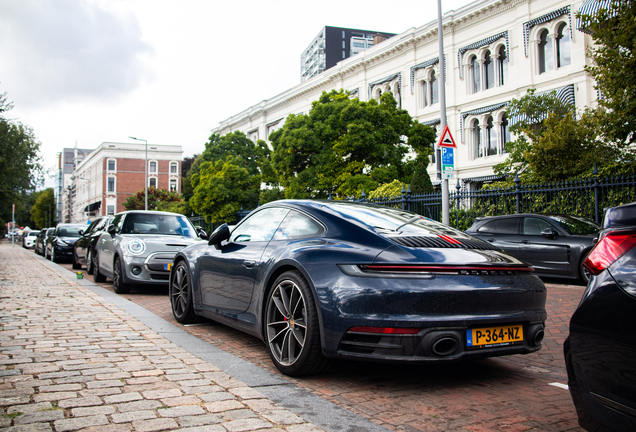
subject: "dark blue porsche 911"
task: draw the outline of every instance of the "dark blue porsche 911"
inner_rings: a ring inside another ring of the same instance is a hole
[[[294,376],[319,373],[329,369],[337,358],[389,362],[422,362],[447,361],[534,352],[540,349],[544,333],[546,288],[528,265],[488,243],[436,222],[402,210],[353,202],[309,200],[286,200],[269,203],[255,210],[231,231],[224,224],[210,236],[208,244],[196,244],[182,250],[175,257],[170,274],[170,295],[173,314],[179,323],[191,323],[204,316],[261,338],[265,342],[274,363],[281,372]]]

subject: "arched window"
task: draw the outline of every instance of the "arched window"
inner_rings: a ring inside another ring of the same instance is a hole
[[[506,114],[504,114],[502,118],[501,127],[500,125],[501,131],[501,154],[507,153],[505,145],[506,143],[511,141],[510,132],[508,126],[509,126],[508,119]]]
[[[503,85],[507,82],[508,68],[508,59],[506,55],[506,50],[504,46],[501,46],[498,51],[497,67],[499,80],[499,85]]]
[[[495,85],[495,80],[494,63],[492,59],[490,51],[487,51],[485,57],[484,65],[485,71],[485,89],[492,89]]]
[[[473,141],[475,154],[475,158],[482,157],[484,154],[481,138],[481,130],[479,122],[476,118],[473,122]]]
[[[559,27],[557,33],[556,39],[557,59],[557,68],[565,66],[570,65],[571,61],[570,52],[570,35],[566,24],[562,23]]]
[[[435,75],[434,71],[431,75],[430,86],[430,101],[431,105],[439,102],[439,96],[438,81],[435,76]]]
[[[422,82],[421,80],[421,107],[423,108],[427,106],[428,105],[427,100],[427,82],[423,80]]]
[[[497,139],[497,130],[493,126],[493,119],[491,115],[487,121],[487,144],[486,142],[487,147],[486,151],[488,156],[497,155],[498,140]]]
[[[472,87],[473,93],[477,92],[481,89],[480,80],[480,73],[479,64],[475,55],[471,59],[471,71],[473,87],[473,89]]]
[[[538,49],[539,65],[539,73],[544,73],[553,69],[553,57],[552,46],[549,35],[548,30],[543,30],[540,34]]]

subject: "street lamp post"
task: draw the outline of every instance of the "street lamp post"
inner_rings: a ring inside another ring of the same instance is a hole
[[[148,149],[147,140],[143,139],[141,139],[129,136],[129,138],[136,140],[143,141],[145,142],[145,182],[144,186],[145,194],[145,209],[147,212],[148,208]]]
[[[441,0],[437,0],[438,12],[438,45],[440,72],[440,78],[438,84],[439,88],[440,114],[440,130],[443,132],[447,123],[446,110],[445,81],[445,61],[443,43],[443,30],[442,17]],[[436,153],[437,175],[438,180],[441,180],[442,198],[442,223],[446,225],[450,225],[449,214],[449,198],[448,179],[441,172],[441,150],[437,145]]]

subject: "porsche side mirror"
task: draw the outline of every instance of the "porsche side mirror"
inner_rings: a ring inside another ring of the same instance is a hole
[[[84,230],[80,230],[78,233],[78,235],[82,236],[84,234]]]
[[[112,236],[114,236],[116,232],[116,230],[115,226],[111,224],[107,229],[107,232]]]
[[[545,237],[550,239],[554,239],[556,238],[558,234],[551,228],[546,228],[540,233]]]
[[[215,230],[209,237],[208,244],[210,245],[214,245],[216,249],[220,249],[220,245],[222,241],[230,239],[230,231],[228,226],[225,222]]]

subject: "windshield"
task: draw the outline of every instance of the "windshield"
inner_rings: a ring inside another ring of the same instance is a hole
[[[438,222],[407,211],[385,207],[376,207],[342,203],[344,204],[329,204],[328,207],[339,213],[346,219],[354,219],[374,228],[387,231],[385,234],[398,234],[414,236],[439,235],[458,235],[463,233],[451,227],[446,226]]]
[[[74,226],[70,226],[66,225],[68,226],[58,226],[56,229],[56,236],[61,237],[80,237],[79,231],[84,229],[85,227],[84,225]]]
[[[127,216],[122,229],[121,234],[150,234],[171,235],[191,237],[197,237],[194,229],[190,222],[185,216],[165,214],[145,213],[132,213]]]
[[[593,222],[581,217],[564,215],[549,215],[549,217],[570,235],[586,235],[597,234],[600,230],[600,226]]]
[[[28,236],[31,237],[37,237],[37,236],[39,233],[39,231],[33,231],[29,232]]]

